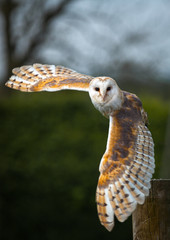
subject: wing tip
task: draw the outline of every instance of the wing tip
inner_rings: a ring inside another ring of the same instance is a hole
[[[116,216],[119,222],[123,222],[127,220],[127,219],[131,214],[131,212],[130,212],[125,215],[121,214],[123,215]]]
[[[110,203],[108,191],[108,189],[106,188],[101,187],[97,186],[96,195],[97,209],[99,218],[101,223],[108,231],[112,231],[112,230],[114,226],[114,211]]]
[[[107,225],[105,224],[106,225],[103,224],[106,229],[110,232],[112,231],[114,226],[114,222],[112,223],[107,223]]]

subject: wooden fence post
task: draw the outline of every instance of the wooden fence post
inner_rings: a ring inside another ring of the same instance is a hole
[[[133,240],[170,240],[170,179],[168,180],[159,179],[157,180],[152,180],[151,183],[150,195],[146,198],[145,203],[142,205],[138,205],[137,208],[133,214]]]

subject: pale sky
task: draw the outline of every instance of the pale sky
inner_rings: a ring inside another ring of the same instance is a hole
[[[111,0],[83,0],[79,1],[76,1],[67,8],[67,10],[63,16],[53,24],[54,30],[53,35],[58,35],[58,31],[62,33],[58,38],[55,45],[55,49],[52,54],[55,60],[57,57],[62,63],[68,58],[68,64],[72,67],[90,73],[94,65],[95,68],[99,68],[105,63],[112,62],[123,59],[132,60],[141,64],[150,64],[162,75],[170,76],[170,1],[155,0],[134,0],[130,1],[118,0],[113,1]],[[62,41],[63,47],[58,47]],[[48,47],[45,52],[51,50]]]
[[[51,25],[51,30],[48,36],[47,44],[44,45],[39,52],[35,53],[35,57],[41,58],[43,62],[51,64],[63,64],[78,71],[90,74],[100,69],[104,69],[103,66],[109,65],[113,65],[117,62],[133,61],[143,66],[147,65],[151,66],[158,75],[170,79],[170,1],[166,0],[133,0],[129,1],[121,0],[74,0],[67,8],[64,13]],[[21,54],[27,42],[24,36],[18,44]],[[0,70],[0,74],[3,74],[3,59],[4,55],[1,47],[0,52],[1,63]],[[59,1],[47,0],[47,9],[52,7]],[[2,27],[3,21],[0,14],[0,30],[2,34]],[[3,47],[3,40],[1,36],[0,43]],[[22,22],[22,20],[17,22]]]

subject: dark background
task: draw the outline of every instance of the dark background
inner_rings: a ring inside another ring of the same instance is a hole
[[[131,217],[124,223],[116,222],[112,233],[107,232],[98,220],[95,201],[95,193],[99,173],[98,168],[102,155],[105,150],[108,128],[108,120],[93,108],[87,92],[65,91],[54,93],[23,93],[5,88],[4,84],[11,75],[12,68],[36,62],[59,65],[70,67],[80,72],[96,76],[105,75],[115,78],[119,86],[124,90],[136,93],[140,98],[149,117],[149,126],[155,142],[155,151],[156,167],[154,178],[169,178],[170,156],[169,144],[170,140],[170,99],[169,95],[170,85],[170,72],[168,67],[170,63],[169,46],[170,31],[168,27],[170,18],[168,13],[170,5],[169,1],[133,1],[126,3],[122,1],[73,0],[53,1],[34,0],[24,1],[0,1],[0,57],[1,61],[0,72],[0,211],[0,239],[6,240],[13,239],[45,240],[58,239],[112,239],[127,240],[132,239],[132,228]]]

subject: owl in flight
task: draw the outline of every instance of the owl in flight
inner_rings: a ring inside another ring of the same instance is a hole
[[[106,150],[101,160],[99,168],[100,173],[96,193],[97,210],[101,224],[105,226],[107,230],[111,231],[114,225],[114,214],[120,222],[124,222],[132,213],[135,209],[137,204],[143,204],[149,193],[150,183],[155,166],[154,159],[154,143],[150,132],[147,127],[147,115],[144,110],[140,99],[135,95],[121,90],[118,86],[115,80],[109,77],[94,77],[78,73],[62,66],[35,64],[32,66],[24,66],[13,69],[13,74],[6,84],[8,87],[22,91],[29,92],[69,90],[74,90],[87,91],[95,108],[101,112],[105,116],[109,118],[109,129],[108,138],[106,146]]]

